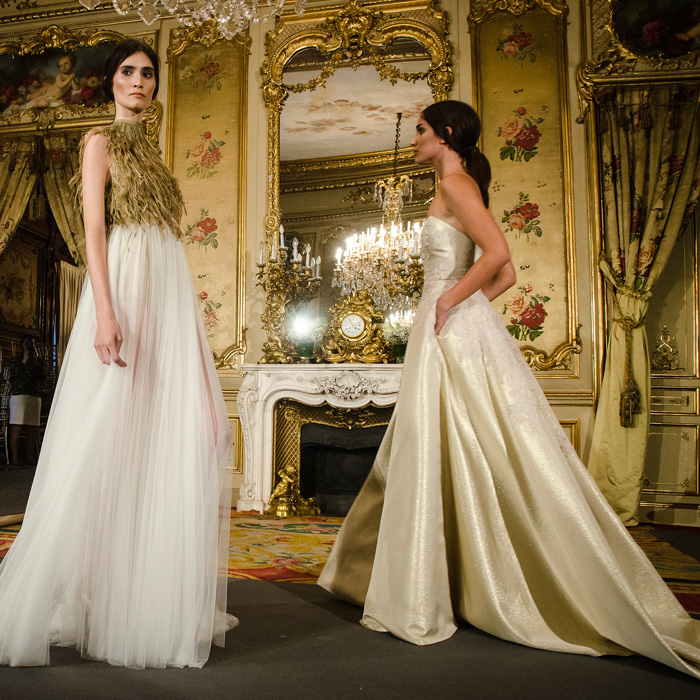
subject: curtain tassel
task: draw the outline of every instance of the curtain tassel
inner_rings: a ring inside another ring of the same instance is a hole
[[[624,388],[620,395],[620,404],[619,413],[621,426],[626,428],[633,426],[633,416],[636,414],[641,414],[641,394],[637,383],[634,376],[632,364],[632,331],[636,328],[643,326],[643,319],[636,323],[630,318],[622,315],[615,318],[614,321],[621,325],[625,331],[625,344],[626,348],[625,357],[625,377]]]

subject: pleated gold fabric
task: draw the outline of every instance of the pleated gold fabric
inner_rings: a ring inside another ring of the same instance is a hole
[[[391,422],[370,475],[348,515],[318,583],[348,601],[364,606],[363,625],[420,645],[444,641],[456,631],[455,615],[499,638],[546,650],[593,655],[644,655],[700,678],[700,623],[687,615],[601,494],[568,441],[517,346],[481,291],[454,308],[438,337],[433,332],[436,299],[459,279],[473,262],[474,243],[448,224],[429,216],[423,230],[425,285],[407,350],[400,393]]]

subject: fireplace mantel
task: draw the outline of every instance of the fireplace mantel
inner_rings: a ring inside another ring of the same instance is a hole
[[[279,400],[287,398],[315,406],[325,403],[338,408],[360,408],[372,403],[378,406],[388,406],[396,403],[403,364],[370,364],[349,363],[341,365],[315,364],[304,365],[266,364],[243,364],[244,379],[238,394],[238,403],[245,448],[244,482],[237,503],[237,510],[255,510],[263,512],[273,489],[274,407]]]

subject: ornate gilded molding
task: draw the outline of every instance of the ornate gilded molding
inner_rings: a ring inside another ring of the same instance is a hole
[[[446,100],[454,79],[451,66],[451,47],[448,37],[449,22],[446,13],[438,9],[431,0],[362,3],[358,0],[351,0],[347,4],[307,11],[302,18],[292,15],[283,15],[274,29],[266,35],[266,57],[261,70],[263,78],[262,91],[268,114],[268,200],[265,228],[269,248],[276,239],[281,221],[280,202],[280,117],[282,106],[290,93],[317,89],[341,66],[373,65],[383,78],[392,82],[425,79],[430,87],[435,101]],[[394,41],[411,39],[423,46],[430,63],[426,71],[409,73],[387,63],[381,52]],[[305,83],[289,84],[283,82],[285,68],[300,50],[314,48],[327,58],[319,76]],[[285,343],[270,326],[264,348],[263,362],[279,362],[284,353]],[[273,307],[280,302],[268,294],[263,322],[280,315]],[[350,167],[363,161],[364,154],[343,158],[341,167]],[[373,164],[381,163],[386,154],[375,154]],[[323,167],[332,168],[337,164],[329,162]]]
[[[514,16],[518,16],[531,9],[539,7],[554,15],[566,16],[569,11],[566,0],[471,0],[468,18],[471,31],[474,25],[487,20],[490,16],[497,12],[508,12]]]
[[[538,349],[533,346],[521,346],[520,351],[530,367],[536,371],[549,371],[555,369],[561,369],[568,370],[572,369],[572,355],[581,353],[582,347],[580,336],[580,332],[581,324],[577,329],[575,338],[571,342],[567,341],[559,345],[550,353]]]
[[[591,8],[591,16],[593,27],[593,37],[594,59],[583,63],[577,69],[576,78],[580,111],[577,121],[582,124],[594,98],[594,88],[597,83],[618,80],[626,77],[632,80],[647,80],[651,82],[675,82],[686,77],[693,79],[700,77],[700,68],[698,64],[700,52],[696,50],[678,57],[665,58],[639,55],[625,45],[615,25],[614,11],[620,0],[593,0]]]

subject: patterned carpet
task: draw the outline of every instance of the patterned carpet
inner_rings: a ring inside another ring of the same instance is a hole
[[[277,520],[249,512],[234,513],[231,522],[229,577],[246,579],[285,582],[315,583],[331,549],[343,518],[315,516]],[[694,617],[700,619],[700,562],[655,537],[647,525],[629,529],[632,535],[683,606]],[[21,525],[0,527],[0,558],[8,551]]]

